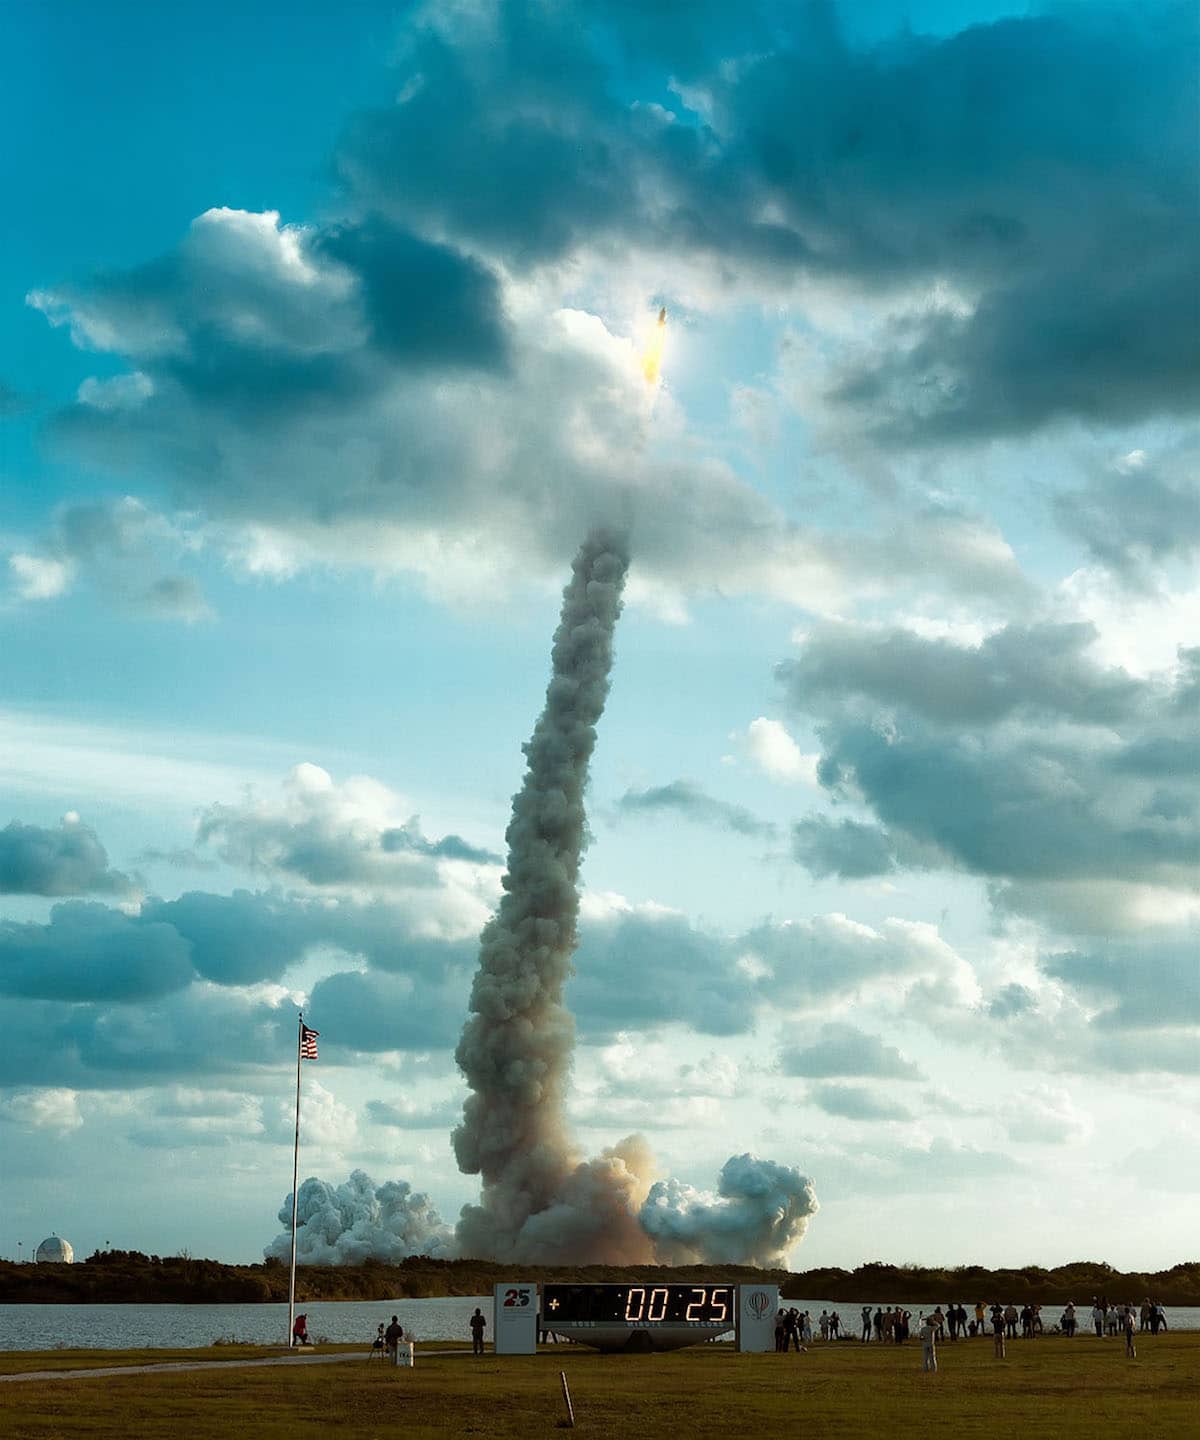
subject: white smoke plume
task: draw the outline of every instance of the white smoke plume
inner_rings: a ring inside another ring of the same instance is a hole
[[[660,1263],[680,1265],[718,1259],[730,1263],[744,1263],[770,1267],[786,1264],[788,1251],[803,1238],[810,1216],[819,1209],[812,1182],[797,1170],[747,1154],[731,1157],[721,1169],[717,1194],[699,1191],[672,1178],[653,1185],[638,1217],[643,1228],[653,1238],[656,1257]]]
[[[414,1254],[444,1257],[452,1253],[452,1235],[425,1194],[413,1191],[408,1182],[388,1182],[379,1186],[364,1172],[356,1169],[346,1182],[336,1187],[316,1178],[308,1178],[299,1186],[297,1208],[297,1262],[312,1265],[357,1264],[368,1257],[393,1262]],[[290,1260],[292,1201],[290,1192],[277,1214],[285,1229],[266,1247],[265,1256]]]
[[[624,537],[601,530],[589,535],[575,559],[554,641],[546,705],[525,748],[528,765],[507,832],[508,860],[500,906],[484,928],[468,1017],[455,1056],[471,1091],[452,1141],[461,1171],[482,1176],[480,1202],[464,1207],[452,1238],[428,1203],[405,1183],[375,1188],[361,1171],[337,1189],[312,1179],[301,1187],[297,1254],[312,1264],[426,1253],[539,1264],[737,1262],[781,1265],[818,1207],[811,1182],[798,1171],[743,1153],[723,1166],[716,1195],[673,1180],[657,1180],[654,1159],[643,1136],[631,1136],[589,1161],[568,1132],[564,1105],[575,1040],[574,1020],[562,1001],[577,940],[579,866],[587,841],[584,795],[597,726],[607,699],[615,629],[630,557]],[[267,1253],[288,1255],[288,1233],[277,1237]],[[290,1219],[290,1196],[279,1217]]]

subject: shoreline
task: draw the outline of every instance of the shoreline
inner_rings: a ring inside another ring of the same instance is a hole
[[[797,1272],[738,1266],[504,1266],[488,1262],[411,1257],[395,1265],[369,1261],[357,1266],[299,1266],[297,1284],[308,1303],[462,1298],[491,1294],[494,1285],[519,1277],[534,1283],[617,1283],[652,1278],[663,1283],[777,1283],[784,1299],[818,1297],[844,1305],[885,1303],[890,1299],[925,1305],[952,1302],[968,1305],[1001,1297],[1048,1306],[1089,1303],[1093,1294],[1117,1303],[1150,1299],[1168,1306],[1200,1306],[1200,1261],[1151,1272],[1120,1272],[1100,1262],[1079,1262],[1051,1269],[1033,1266],[1017,1268],[891,1266],[876,1262],[853,1269],[825,1268]],[[288,1271],[279,1261],[243,1266],[185,1256],[161,1257],[109,1250],[71,1265],[0,1262],[0,1304],[275,1304],[287,1299]]]

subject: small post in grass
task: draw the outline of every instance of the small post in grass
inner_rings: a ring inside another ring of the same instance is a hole
[[[567,1380],[565,1373],[560,1371],[560,1377],[564,1401],[566,1406],[567,1415],[566,1428],[574,1428],[575,1424],[575,1419],[573,1407]]]

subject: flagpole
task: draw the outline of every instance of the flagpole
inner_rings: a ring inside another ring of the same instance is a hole
[[[298,1015],[296,1090],[292,1205],[291,1246],[287,1345],[290,1350],[294,1344],[295,1293],[297,1233],[298,1177],[298,1154],[300,1111],[301,1065],[303,1029],[303,1012]]]

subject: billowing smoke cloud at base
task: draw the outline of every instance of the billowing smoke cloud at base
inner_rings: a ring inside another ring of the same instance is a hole
[[[453,1236],[425,1194],[415,1192],[407,1182],[395,1181],[378,1186],[362,1170],[355,1170],[346,1182],[336,1187],[316,1178],[306,1179],[299,1187],[297,1206],[297,1262],[316,1265],[355,1264],[369,1258],[393,1262],[413,1254],[448,1256],[452,1251]],[[290,1192],[277,1215],[285,1228],[264,1251],[265,1256],[290,1260],[292,1198]]]
[[[587,840],[584,797],[597,726],[609,691],[615,629],[630,559],[626,537],[603,529],[588,536],[575,559],[552,649],[552,673],[542,713],[524,750],[529,764],[506,834],[508,858],[501,904],[482,932],[479,965],[456,1058],[471,1091],[452,1141],[461,1171],[482,1176],[480,1201],[462,1209],[451,1248],[461,1256],[521,1263],[684,1263],[697,1261],[781,1264],[818,1207],[811,1182],[797,1170],[744,1154],[726,1161],[714,1195],[659,1176],[646,1139],[632,1135],[590,1160],[579,1150],[566,1123],[565,1100],[575,1041],[574,1021],[563,1000],[577,942],[580,864]],[[301,1186],[298,1254],[345,1252],[345,1260],[390,1252],[403,1227],[392,1223],[379,1229],[381,1250],[369,1250],[370,1181],[358,1172],[338,1190],[313,1179]],[[437,1221],[424,1198],[404,1187],[403,1203],[418,1210],[414,1232]],[[447,1245],[448,1237],[429,1228],[430,1244]],[[354,1218],[344,1234],[335,1228],[341,1214]],[[320,1237],[310,1244],[305,1231],[314,1222]],[[290,1196],[279,1215],[290,1217]]]
[[[652,1238],[657,1262],[678,1265],[707,1261],[771,1264],[782,1261],[804,1234],[808,1218],[818,1209],[813,1183],[794,1169],[744,1153],[730,1158],[722,1168],[716,1196],[698,1191],[674,1179],[659,1181],[652,1188],[639,1214],[641,1225]]]

